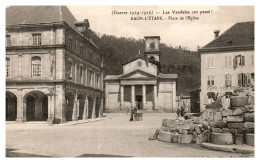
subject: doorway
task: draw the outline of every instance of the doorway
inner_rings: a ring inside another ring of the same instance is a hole
[[[136,106],[138,110],[142,110],[143,108],[142,99],[143,99],[142,95],[136,95],[136,100],[135,98],[136,104]]]

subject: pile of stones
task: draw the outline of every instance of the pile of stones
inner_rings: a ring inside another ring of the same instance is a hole
[[[169,142],[174,143],[195,143],[200,144],[203,142],[209,142],[215,144],[226,145],[230,145],[234,144],[239,145],[245,144],[249,145],[254,146],[254,95],[252,91],[247,91],[243,89],[241,92],[235,91],[230,99],[230,105],[228,105],[224,96],[220,98],[211,104],[207,106],[205,111],[201,113],[199,117],[192,116],[185,120],[183,118],[171,119],[163,119],[161,128],[157,129],[155,133],[150,139],[157,139],[161,141]]]

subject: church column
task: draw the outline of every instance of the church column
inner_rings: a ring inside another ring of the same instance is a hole
[[[142,96],[143,109],[146,109],[146,85],[142,85],[142,95],[143,97]]]
[[[173,111],[176,111],[178,111],[174,109],[176,109],[176,82],[173,82],[172,85],[172,107]]]
[[[83,116],[83,120],[86,120],[88,117],[88,99],[86,94],[86,97],[84,107]]]
[[[105,109],[108,110],[109,108],[109,86],[107,81],[105,84]]]
[[[121,85],[120,88],[120,103],[121,109],[124,109],[124,85]]]
[[[131,88],[131,106],[132,108],[135,107],[135,85],[132,85]]]
[[[157,84],[155,84],[154,87],[154,110],[158,109],[157,108]]]
[[[78,104],[77,105],[78,101],[77,92],[76,90],[74,101],[73,110],[73,114],[72,119],[73,121],[77,121],[77,112],[78,108],[77,110]]]

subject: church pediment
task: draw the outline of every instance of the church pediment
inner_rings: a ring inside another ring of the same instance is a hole
[[[134,79],[141,78],[139,79],[144,78],[152,78],[150,77],[154,78],[152,77],[158,77],[156,76],[151,74],[143,71],[141,70],[136,70],[134,71],[133,71],[120,77],[120,79]]]

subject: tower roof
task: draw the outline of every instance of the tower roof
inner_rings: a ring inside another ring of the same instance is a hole
[[[147,39],[152,38],[158,38],[160,41],[160,36],[146,36],[143,38]]]
[[[9,25],[16,25],[25,23],[26,24],[33,24],[46,23],[59,22],[63,21],[70,25],[74,30],[78,31],[77,27],[74,24],[75,21],[77,21],[76,19],[69,10],[66,6],[12,6],[7,8],[6,9],[6,24]]]

